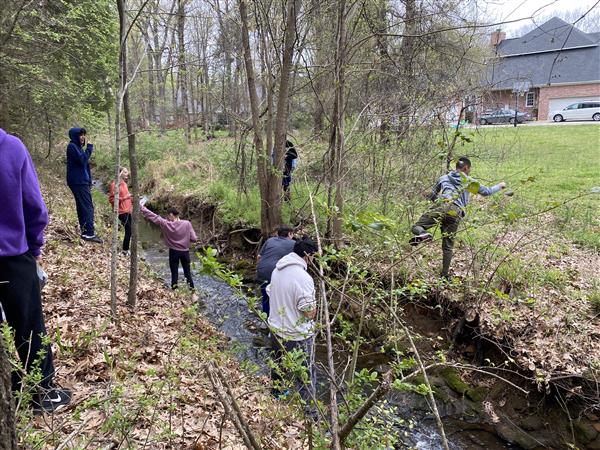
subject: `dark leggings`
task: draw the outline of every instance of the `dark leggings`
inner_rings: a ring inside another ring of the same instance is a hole
[[[123,214],[119,214],[119,219],[124,228],[125,233],[123,243],[123,251],[128,251],[130,247],[131,233],[131,225],[132,217],[130,213],[125,213]]]
[[[177,288],[178,282],[178,276],[179,264],[180,260],[184,273],[184,275],[189,286],[192,290],[194,286],[193,280],[191,275],[190,264],[190,255],[189,250],[181,251],[179,250],[169,249],[169,265],[171,273],[171,285],[172,289]]]

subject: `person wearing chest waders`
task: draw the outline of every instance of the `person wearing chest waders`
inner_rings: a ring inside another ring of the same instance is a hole
[[[439,178],[428,198],[435,203],[420,218],[411,230],[414,235],[409,242],[411,246],[416,246],[423,242],[431,241],[434,237],[427,230],[439,224],[442,232],[442,247],[443,257],[441,277],[447,281],[450,277],[449,273],[455,237],[460,222],[465,215],[465,210],[470,200],[470,189],[482,196],[488,196],[496,193],[506,188],[506,182],[501,182],[491,187],[481,185],[469,176],[471,169],[471,161],[466,157],[461,157],[457,161],[455,170]]]
[[[97,243],[104,242],[95,234],[94,219],[94,207],[91,193],[92,179],[90,165],[89,161],[94,149],[92,144],[88,142],[86,130],[83,128],[70,128],[69,133],[70,142],[67,146],[66,154],[67,158],[67,183],[73,194],[76,204],[76,208],[80,230],[81,238],[86,241]]]
[[[181,219],[179,211],[175,208],[171,207],[167,209],[167,217],[164,218],[154,213],[145,207],[144,201],[140,201],[140,210],[143,216],[147,219],[160,227],[164,241],[169,249],[169,264],[171,275],[171,285],[172,289],[176,289],[178,285],[178,278],[179,264],[181,263],[186,281],[190,288],[194,290],[194,284],[191,273],[190,251],[189,251],[191,243],[197,241],[197,236],[190,221]]]

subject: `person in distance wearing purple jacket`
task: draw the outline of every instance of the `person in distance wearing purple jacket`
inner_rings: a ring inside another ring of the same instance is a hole
[[[35,169],[29,153],[21,140],[0,129],[0,195],[3,199],[2,212],[0,216],[0,302],[7,323],[14,331],[15,346],[24,368],[29,373],[39,368],[42,378],[34,393],[33,404],[35,410],[51,412],[70,404],[72,394],[67,390],[56,388],[53,383],[54,369],[51,348],[43,343],[46,332],[41,301],[40,282],[37,269],[37,263],[41,262],[44,239],[44,230],[48,222],[48,213],[42,197]],[[12,376],[13,392],[21,389],[21,374],[14,370]]]

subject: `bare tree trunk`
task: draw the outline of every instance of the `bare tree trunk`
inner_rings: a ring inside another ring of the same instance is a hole
[[[277,171],[269,171],[269,178],[268,201],[271,206],[272,204],[270,217],[272,221],[272,229],[281,221],[281,176],[283,169],[287,129],[289,97],[291,75],[293,64],[294,48],[296,40],[296,21],[300,10],[301,4],[301,0],[287,0],[285,33],[284,38],[284,45],[276,112],[274,134],[274,160]]]
[[[131,178],[131,189],[133,204],[130,247],[130,265],[129,284],[127,304],[130,307],[135,307],[137,295],[138,267],[138,233],[139,209],[139,185],[138,166],[136,148],[136,137],[131,116],[129,101],[129,89],[126,87],[123,98],[123,107],[128,137],[129,170]],[[119,190],[116,187],[115,191]]]
[[[151,17],[152,23],[153,46],[154,48],[152,55],[154,62],[154,67],[156,71],[156,79],[158,86],[159,116],[159,129],[161,134],[164,134],[166,130],[166,103],[165,74],[162,65],[162,56],[164,48],[164,42],[166,42],[166,30],[164,41],[161,45],[159,38],[158,20],[157,17],[159,10],[158,3],[155,3],[153,13]]]
[[[17,438],[15,422],[15,407],[11,389],[11,370],[9,358],[6,349],[5,339],[0,335],[0,411],[2,412],[0,415],[0,450],[17,450]]]
[[[404,37],[402,39],[401,49],[402,75],[401,79],[402,83],[400,87],[401,91],[400,120],[400,136],[402,136],[407,132],[410,122],[410,106],[414,91],[413,66],[415,55],[415,36],[418,32],[417,27],[417,9],[416,0],[404,0],[405,8],[405,15],[404,19],[405,25]]]
[[[273,135],[274,113],[275,112],[274,101],[275,81],[273,76],[274,70],[268,40],[268,31],[261,25],[261,21],[257,20],[257,32],[259,37],[257,40],[257,47],[261,57],[261,71],[263,82],[262,87],[263,101],[266,101],[267,108],[265,125],[266,145],[267,151],[272,152],[274,147],[273,140]],[[268,23],[268,17],[263,17],[263,22]],[[272,163],[273,158],[270,159]]]
[[[314,133],[321,137],[324,129],[324,121],[325,111],[323,103],[323,95],[325,87],[325,72],[323,69],[326,63],[326,55],[327,47],[323,42],[315,48],[315,67],[312,86],[314,95],[313,112],[313,125]],[[322,39],[325,34],[326,22],[327,18],[323,16],[325,8],[323,8],[320,0],[313,0],[312,8],[314,12],[314,31],[315,39]]]
[[[142,128],[147,128],[147,123],[148,111],[147,100],[145,97],[143,88],[141,89],[138,95],[135,96],[133,100],[134,104],[137,103],[139,112],[136,118],[138,122],[138,126]],[[132,55],[132,61],[140,61],[142,58],[140,54],[139,44],[141,43],[138,35],[138,39],[130,39],[129,44],[129,49]],[[130,78],[132,74],[128,73],[128,78]],[[146,48],[144,45],[144,52]]]
[[[121,151],[121,115],[122,101],[125,90],[127,75],[127,49],[125,37],[127,24],[126,9],[126,0],[117,0],[117,5],[119,16],[119,86],[117,98],[115,105],[115,176],[114,180],[115,184],[113,210],[113,226],[111,244],[111,275],[110,279],[111,291],[111,316],[113,321],[118,322],[117,299],[118,274],[117,269],[118,247],[119,237],[118,233],[119,225],[118,212],[120,193],[120,173]]]
[[[184,125],[185,134],[188,144],[191,144],[190,125],[190,110],[188,100],[188,78],[186,65],[185,48],[185,8],[187,1],[185,0],[177,0],[178,9],[177,14],[178,58],[178,62],[179,66],[178,71],[178,83],[181,94],[181,102],[182,102],[185,114],[185,127]]]
[[[147,117],[148,123],[152,125],[155,123],[156,117],[156,87],[155,76],[154,51],[148,36],[146,32],[147,47],[148,71],[148,94],[149,100],[148,104]],[[145,24],[146,28],[149,29],[149,24]]]
[[[154,54],[154,63],[156,70],[159,93],[160,134],[166,133],[167,120],[166,78],[169,73],[169,69],[171,65],[174,45],[174,39],[171,35],[171,44],[168,48],[168,55],[166,67],[163,66],[162,59],[168,42],[171,22],[174,16],[175,2],[170,2],[171,6],[167,16],[167,20],[165,24],[162,36],[162,40],[159,39],[159,26],[157,17],[160,15],[160,3],[157,1],[154,5],[155,8],[152,17],[153,38],[155,51]]]
[[[328,231],[330,230],[333,242],[338,248],[342,243],[343,186],[344,148],[345,91],[346,36],[347,9],[345,0],[338,0],[338,10],[336,32],[335,71],[335,93],[333,109],[331,118],[332,122],[329,143],[329,168],[330,174],[328,196],[328,203],[333,212]]]
[[[115,126],[115,180],[113,216],[113,229],[111,251],[111,313],[114,320],[118,320],[117,311],[117,281],[118,233],[119,220],[118,215],[120,183],[121,137],[121,108],[124,111],[128,142],[128,148],[133,198],[132,235],[130,246],[131,253],[129,289],[127,306],[135,306],[137,287],[138,262],[137,257],[137,219],[139,215],[139,186],[137,168],[136,144],[135,135],[131,118],[129,99],[129,88],[131,81],[128,81],[126,28],[127,24],[127,9],[126,0],[117,0],[119,16],[120,49],[119,56],[119,90],[116,103]],[[132,73],[131,80],[133,80],[138,72],[143,60],[141,58]]]
[[[323,265],[319,262],[318,266],[319,274],[319,282],[325,326],[325,334],[327,349],[327,355],[329,375],[329,386],[331,441],[331,448],[334,450],[340,450],[341,446],[339,432],[339,414],[337,400],[337,383],[335,365],[333,354],[333,348],[331,324],[327,292],[324,275]],[[309,199],[313,223],[315,230],[319,255],[323,254],[321,241],[314,205],[313,197],[309,190]]]
[[[198,128],[197,105],[197,97],[198,85],[196,76],[192,79],[189,75],[189,86],[190,90],[189,95],[189,99],[191,119],[191,123],[190,125],[194,132],[194,141],[198,142]]]
[[[251,51],[248,27],[248,18],[247,5],[245,0],[238,0],[240,12],[242,43],[251,110],[251,117],[254,135],[254,144],[257,157],[257,171],[261,201],[261,231],[266,237],[278,223],[272,221],[272,206],[269,202],[269,174],[271,167],[271,159],[269,154],[269,150],[264,148],[263,133],[260,117],[259,102],[256,87],[256,83]]]
[[[195,39],[197,58],[199,62],[199,69],[196,73],[195,77],[197,89],[197,97],[199,101],[201,118],[200,119],[202,128],[207,138],[209,137],[208,128],[208,97],[210,85],[209,70],[207,55],[207,51],[209,31],[209,22],[194,18],[194,23]]]

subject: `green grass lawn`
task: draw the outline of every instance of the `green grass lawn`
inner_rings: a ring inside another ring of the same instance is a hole
[[[574,242],[600,249],[600,194],[590,195],[591,187],[600,186],[600,126],[588,124],[571,126],[505,127],[470,129],[461,131],[473,141],[459,146],[455,152],[456,156],[463,154],[469,155],[474,162],[472,175],[485,184],[492,184],[501,180],[506,181],[515,194],[509,201],[498,196],[484,203],[500,203],[502,208],[488,208],[487,212],[470,215],[484,220],[499,211],[522,218],[534,212],[553,207],[553,226]],[[151,133],[140,135],[138,146],[142,182],[156,180],[155,190],[160,188],[186,196],[194,196],[219,204],[221,220],[229,224],[259,225],[260,205],[254,170],[249,166],[245,189],[239,189],[239,155],[233,138],[221,138],[188,146],[181,132],[172,131],[161,137]],[[293,200],[291,209],[284,204],[284,221],[295,221],[297,214],[309,214],[307,207],[308,193],[300,170],[293,186]],[[302,162],[304,171],[309,170],[313,161],[320,161],[322,148],[304,148]],[[407,222],[403,228],[409,229],[409,219],[396,214],[394,208],[406,208],[406,197],[393,195],[390,216]],[[96,163],[108,169],[113,163],[109,146],[106,150],[96,155]],[[348,187],[347,209],[353,209],[352,193],[357,189],[364,189],[363,185]],[[358,208],[378,212],[380,205],[362,203]],[[428,174],[422,174],[428,180],[415,180],[427,184],[435,181]],[[249,160],[253,151],[251,146],[246,146],[246,156]],[[519,221],[527,226],[527,220]],[[126,161],[126,150],[122,160]]]
[[[474,140],[457,151],[475,156],[472,174],[486,184],[504,180],[516,194],[511,200],[511,208],[525,215],[554,206],[561,205],[554,210],[555,224],[566,236],[575,242],[600,249],[600,194],[591,194],[591,187],[600,186],[600,126],[590,124],[570,126],[503,127],[480,129],[475,132],[465,131]]]

